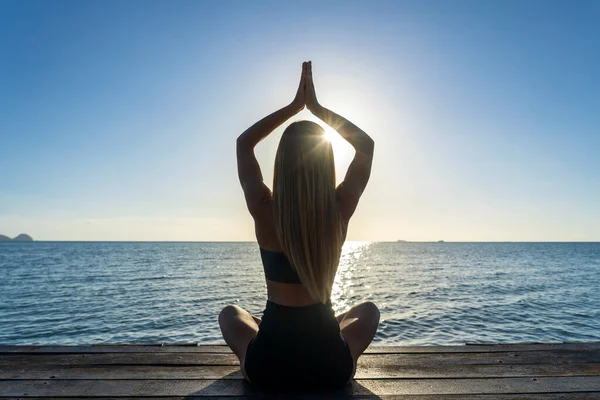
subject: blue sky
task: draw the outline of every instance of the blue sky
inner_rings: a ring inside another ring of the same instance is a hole
[[[600,27],[600,1],[436,1],[344,2],[62,1],[1,1],[0,5],[0,233],[12,236],[25,231],[40,240],[254,240],[252,221],[245,208],[236,175],[234,141],[240,133],[257,120],[290,102],[295,94],[302,61],[311,59],[319,101],[364,128],[377,143],[372,177],[349,229],[350,240],[562,241],[600,241]],[[275,150],[283,126],[258,146],[257,153],[266,181],[270,183]],[[353,153],[350,146],[334,138],[339,180]],[[306,110],[291,120],[312,117]]]

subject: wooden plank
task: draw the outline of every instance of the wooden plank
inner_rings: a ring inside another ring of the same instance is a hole
[[[165,345],[157,344],[135,345],[117,344],[109,345],[73,346],[10,346],[4,345],[0,346],[0,354],[5,353],[124,353],[218,353],[231,354],[231,350],[225,345],[216,344],[212,345],[199,345],[192,343],[184,345]],[[366,350],[365,354],[426,353],[461,353],[466,352],[470,353],[491,352],[537,351],[560,350],[600,350],[600,342],[583,342],[579,343],[548,343],[532,344],[524,343],[512,344],[478,345],[474,344],[457,346],[371,346]]]
[[[451,367],[457,365],[484,365],[488,364],[495,365],[536,364],[575,363],[596,363],[600,362],[600,351],[562,351],[555,351],[513,352],[505,353],[455,353],[411,354],[386,354],[376,355],[372,354],[364,355],[359,359],[359,365],[365,368],[382,367],[415,366],[428,366],[441,365]]]
[[[434,353],[478,353],[482,352],[489,353],[504,352],[527,351],[569,350],[600,350],[600,342],[583,342],[579,343],[527,343],[483,345],[474,344],[451,346],[370,346],[365,353],[372,354],[385,354],[404,353],[408,354],[419,353],[427,354]]]
[[[0,346],[0,354],[77,354],[84,353],[88,354],[99,353],[207,353],[232,354],[232,351],[225,345],[180,346],[140,345],[93,345],[91,346]]]
[[[564,393],[550,393],[526,394],[495,394],[489,395],[481,394],[471,395],[467,394],[453,395],[349,395],[336,396],[331,394],[312,394],[308,395],[294,394],[286,394],[263,396],[250,395],[238,396],[195,396],[197,395],[183,396],[153,397],[144,397],[143,400],[191,400],[195,399],[202,400],[253,400],[266,397],[271,400],[327,400],[333,398],[350,398],[356,400],[463,400],[563,400],[567,399],[588,400],[600,400],[600,392],[588,393],[583,392],[573,393]],[[107,397],[103,396],[102,399],[107,400],[114,400],[133,399],[136,397]],[[22,400],[22,397],[0,397],[0,400]],[[36,397],[37,400],[53,400],[58,397]]]
[[[317,395],[318,394],[308,395],[293,394],[260,396],[253,395],[245,396],[198,396],[192,395],[188,396],[148,397],[143,397],[144,400],[254,400],[267,398],[271,400],[318,400],[339,399],[344,398],[358,400],[458,400],[462,399],[469,400],[562,400],[570,399],[583,400],[596,400],[600,399],[600,393],[578,393],[575,395],[571,393],[559,393],[555,394],[520,394],[498,395],[392,395],[387,395],[379,396],[375,395],[355,396],[351,395],[347,396]],[[108,400],[141,399],[140,397],[104,397],[101,399]],[[21,400],[25,397],[0,397],[0,400]],[[49,400],[60,399],[61,397],[34,397],[38,400]],[[68,399],[68,397],[61,398]]]
[[[26,355],[3,355],[0,358],[0,368],[8,366],[19,367],[26,367],[48,365],[61,365],[65,366],[76,365],[239,365],[239,361],[234,354],[191,353],[101,353],[99,354],[48,354]]]
[[[49,366],[39,368],[35,367],[18,369],[12,368],[0,368],[0,380],[19,379],[112,379],[153,379],[157,380],[174,379],[243,379],[239,366],[164,366],[142,365],[111,365],[109,366],[69,366],[65,367]]]
[[[0,397],[34,397],[38,396],[55,397],[70,397],[80,396],[84,397],[131,396],[232,396],[260,394],[246,382],[241,380],[90,380],[9,380],[0,382]],[[338,395],[411,395],[423,394],[434,395],[457,394],[483,394],[544,393],[559,392],[566,393],[589,392],[600,392],[600,376],[588,377],[517,378],[469,379],[445,379],[357,380],[347,387],[334,393]]]
[[[426,379],[416,380],[412,379],[390,380],[357,380],[357,386],[353,386],[353,394],[399,395],[404,394],[500,394],[523,393],[542,393],[563,392],[567,393],[588,392],[600,392],[600,376],[591,377],[562,377],[540,378],[502,378],[480,379]]]
[[[525,352],[479,353],[383,354],[365,354],[359,360],[359,365],[366,367],[413,366],[454,365],[511,364],[541,364],[564,363],[600,363],[600,350],[571,350],[541,351]],[[5,354],[0,357],[0,368],[5,367],[17,368],[50,365],[198,365],[240,365],[234,354],[192,353],[100,353],[98,354],[37,354],[33,355]]]
[[[238,365],[226,366],[170,366],[136,365],[84,366],[62,366],[48,365],[48,366],[20,368],[6,367],[0,368],[0,379],[158,379],[243,379],[239,369]],[[356,379],[372,379],[411,378],[415,379],[436,378],[481,378],[504,377],[540,377],[563,376],[600,376],[600,363],[555,363],[551,364],[480,365],[440,365],[418,366],[366,367],[359,364],[356,375]]]

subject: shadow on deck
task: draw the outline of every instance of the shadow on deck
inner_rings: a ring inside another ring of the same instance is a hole
[[[600,342],[582,343],[516,344],[399,347],[371,346],[359,361],[356,378],[351,385],[334,392],[319,394],[261,393],[242,379],[237,359],[225,345],[110,345],[88,346],[0,346],[0,398],[67,398],[98,397],[115,399],[138,398],[153,398],[165,400],[185,399],[304,398],[417,399],[421,400],[438,399],[498,400],[511,399],[590,399],[600,400]]]

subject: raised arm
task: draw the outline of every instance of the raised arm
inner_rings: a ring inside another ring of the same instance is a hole
[[[374,141],[365,132],[343,117],[328,109],[320,105],[317,100],[312,77],[312,67],[311,62],[308,62],[306,74],[306,106],[312,113],[334,129],[355,148],[355,155],[348,169],[343,182],[338,186],[337,191],[338,200],[340,204],[342,215],[348,221],[356,209],[359,200],[368,182],[370,175],[374,150]]]
[[[303,63],[300,84],[295,98],[290,104],[276,111],[257,122],[241,134],[237,140],[237,157],[238,175],[245,197],[248,208],[253,217],[260,209],[260,205],[271,196],[271,190],[264,184],[262,174],[254,153],[254,147],[263,139],[279,126],[291,117],[303,109],[305,105],[305,80],[307,63]]]

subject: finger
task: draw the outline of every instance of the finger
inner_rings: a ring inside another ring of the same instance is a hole
[[[305,90],[306,84],[306,63],[303,63],[303,67],[301,83],[301,89],[304,90]]]
[[[305,81],[308,80],[309,67],[309,63],[307,61],[305,64],[305,73],[304,75]]]
[[[306,68],[305,63],[303,63],[302,67],[300,83],[300,87],[301,89],[305,80]]]

